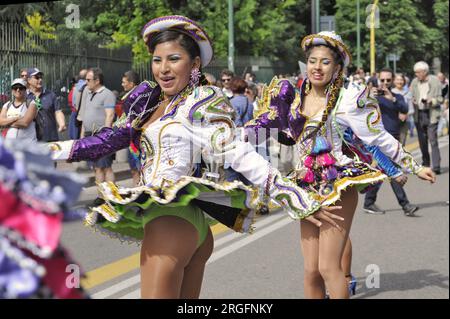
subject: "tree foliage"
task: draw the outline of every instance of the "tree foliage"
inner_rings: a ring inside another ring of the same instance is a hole
[[[161,15],[176,14],[187,16],[199,22],[206,30],[213,41],[215,56],[224,59],[228,53],[228,0],[62,0],[58,1],[4,6],[0,6],[0,19],[18,19],[27,24],[24,17],[39,12],[49,25],[56,26],[56,30],[48,32],[56,34],[58,42],[64,43],[77,41],[81,43],[93,43],[101,47],[118,48],[126,46],[131,47],[135,61],[144,61],[149,59],[147,49],[141,38],[141,28],[150,20]],[[449,2],[445,0],[379,0],[380,26],[376,31],[377,68],[384,66],[386,55],[390,53],[397,53],[402,57],[397,65],[400,70],[410,71],[413,63],[423,59],[431,63],[433,57],[440,57],[445,67],[448,68],[448,12]],[[236,56],[264,56],[273,61],[281,61],[294,65],[302,55],[299,44],[302,38],[311,31],[311,0],[233,0],[235,52]],[[341,34],[356,59],[356,0],[320,0],[321,15],[335,15],[337,32]],[[370,33],[366,25],[367,14],[365,9],[373,0],[361,0],[361,55],[363,66],[367,69],[369,65],[369,44]],[[81,21],[79,29],[68,29],[63,21],[67,15],[65,8],[72,3],[79,5]]]
[[[410,72],[414,63],[420,60],[427,60],[431,65],[433,57],[440,57],[442,62],[448,66],[448,1],[440,0],[436,1],[390,0],[379,2],[379,26],[376,30],[376,65],[378,70],[386,64],[386,55],[393,53],[400,55],[400,59],[397,63],[397,68],[405,72]],[[336,28],[350,48],[356,66],[356,1],[336,0]],[[365,22],[369,14],[365,8],[374,1],[368,0],[360,0],[361,46],[361,59],[363,67],[367,70],[370,64],[370,30]],[[445,33],[447,38],[442,38]]]

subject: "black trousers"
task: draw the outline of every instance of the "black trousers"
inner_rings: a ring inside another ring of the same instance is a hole
[[[422,156],[423,165],[430,167],[430,163],[432,164],[431,168],[439,170],[440,168],[440,163],[441,159],[440,154],[437,131],[438,123],[430,124],[430,119],[429,110],[418,110],[418,120],[415,124],[418,134],[418,138]],[[432,145],[431,146],[431,157],[432,163],[430,160],[429,148],[428,144]]]
[[[390,182],[393,191],[397,199],[397,200],[401,207],[403,207],[409,203],[406,193],[401,185],[394,180],[392,179]],[[378,185],[372,188],[368,191],[366,192],[364,202],[364,207],[367,207],[375,203],[377,198],[377,194],[378,192],[381,187],[382,183],[379,183]],[[400,136],[393,135],[398,141],[399,137]]]
[[[409,204],[409,201],[405,192],[402,186],[394,180],[391,180],[390,184],[400,206],[403,207],[408,204]],[[366,191],[364,202],[364,207],[368,207],[376,202],[378,192],[381,187],[382,183],[381,183],[367,192]]]

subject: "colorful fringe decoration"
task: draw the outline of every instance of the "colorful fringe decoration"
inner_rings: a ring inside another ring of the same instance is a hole
[[[325,182],[327,183],[337,178],[338,174],[337,170],[335,166],[336,160],[331,153],[332,148],[330,144],[326,138],[322,136],[317,136],[312,150],[310,154],[305,157],[304,161],[304,165],[307,169],[303,177],[302,176],[302,181],[309,184],[313,184],[317,182]]]
[[[130,152],[135,160],[139,160],[140,156],[140,152],[138,148],[136,146],[132,140],[130,143],[130,144],[129,148]]]

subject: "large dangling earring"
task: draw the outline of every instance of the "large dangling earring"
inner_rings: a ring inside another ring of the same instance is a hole
[[[189,85],[192,87],[197,87],[199,84],[200,79],[201,75],[201,73],[199,69],[198,68],[194,68],[191,70],[190,79]]]
[[[310,79],[306,79],[305,92],[306,96],[307,95],[310,93],[311,89],[311,84],[309,80]]]

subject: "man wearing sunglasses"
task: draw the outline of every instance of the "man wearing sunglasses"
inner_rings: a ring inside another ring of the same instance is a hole
[[[400,124],[399,113],[406,114],[408,113],[408,107],[402,95],[391,92],[394,77],[392,69],[384,68],[380,72],[379,80],[378,81],[379,85],[371,87],[370,94],[371,96],[377,99],[381,114],[383,124],[386,130],[394,137],[398,140],[400,139]],[[411,205],[404,190],[402,185],[405,182],[400,179],[393,178],[391,181],[391,186],[396,196],[396,197],[404,212],[405,216],[414,216],[414,212],[418,210],[419,206]],[[380,184],[367,191],[365,196],[364,207],[364,212],[371,214],[384,214],[385,212],[375,205],[377,194],[381,185]]]
[[[234,76],[234,74],[231,70],[225,69],[221,71],[221,82],[223,86],[222,90],[225,95],[230,99],[233,97],[233,93],[231,89],[231,81]]]
[[[24,68],[20,70],[20,78],[27,82],[28,78],[28,70],[25,68]],[[27,86],[28,88],[28,83]]]
[[[36,118],[37,128],[37,135],[38,141],[49,142],[58,141],[59,139],[58,133],[66,130],[65,118],[58,99],[55,93],[43,87],[43,74],[38,68],[30,68],[28,71],[28,80],[29,90],[28,99],[33,100],[36,104],[38,110],[38,114]]]

